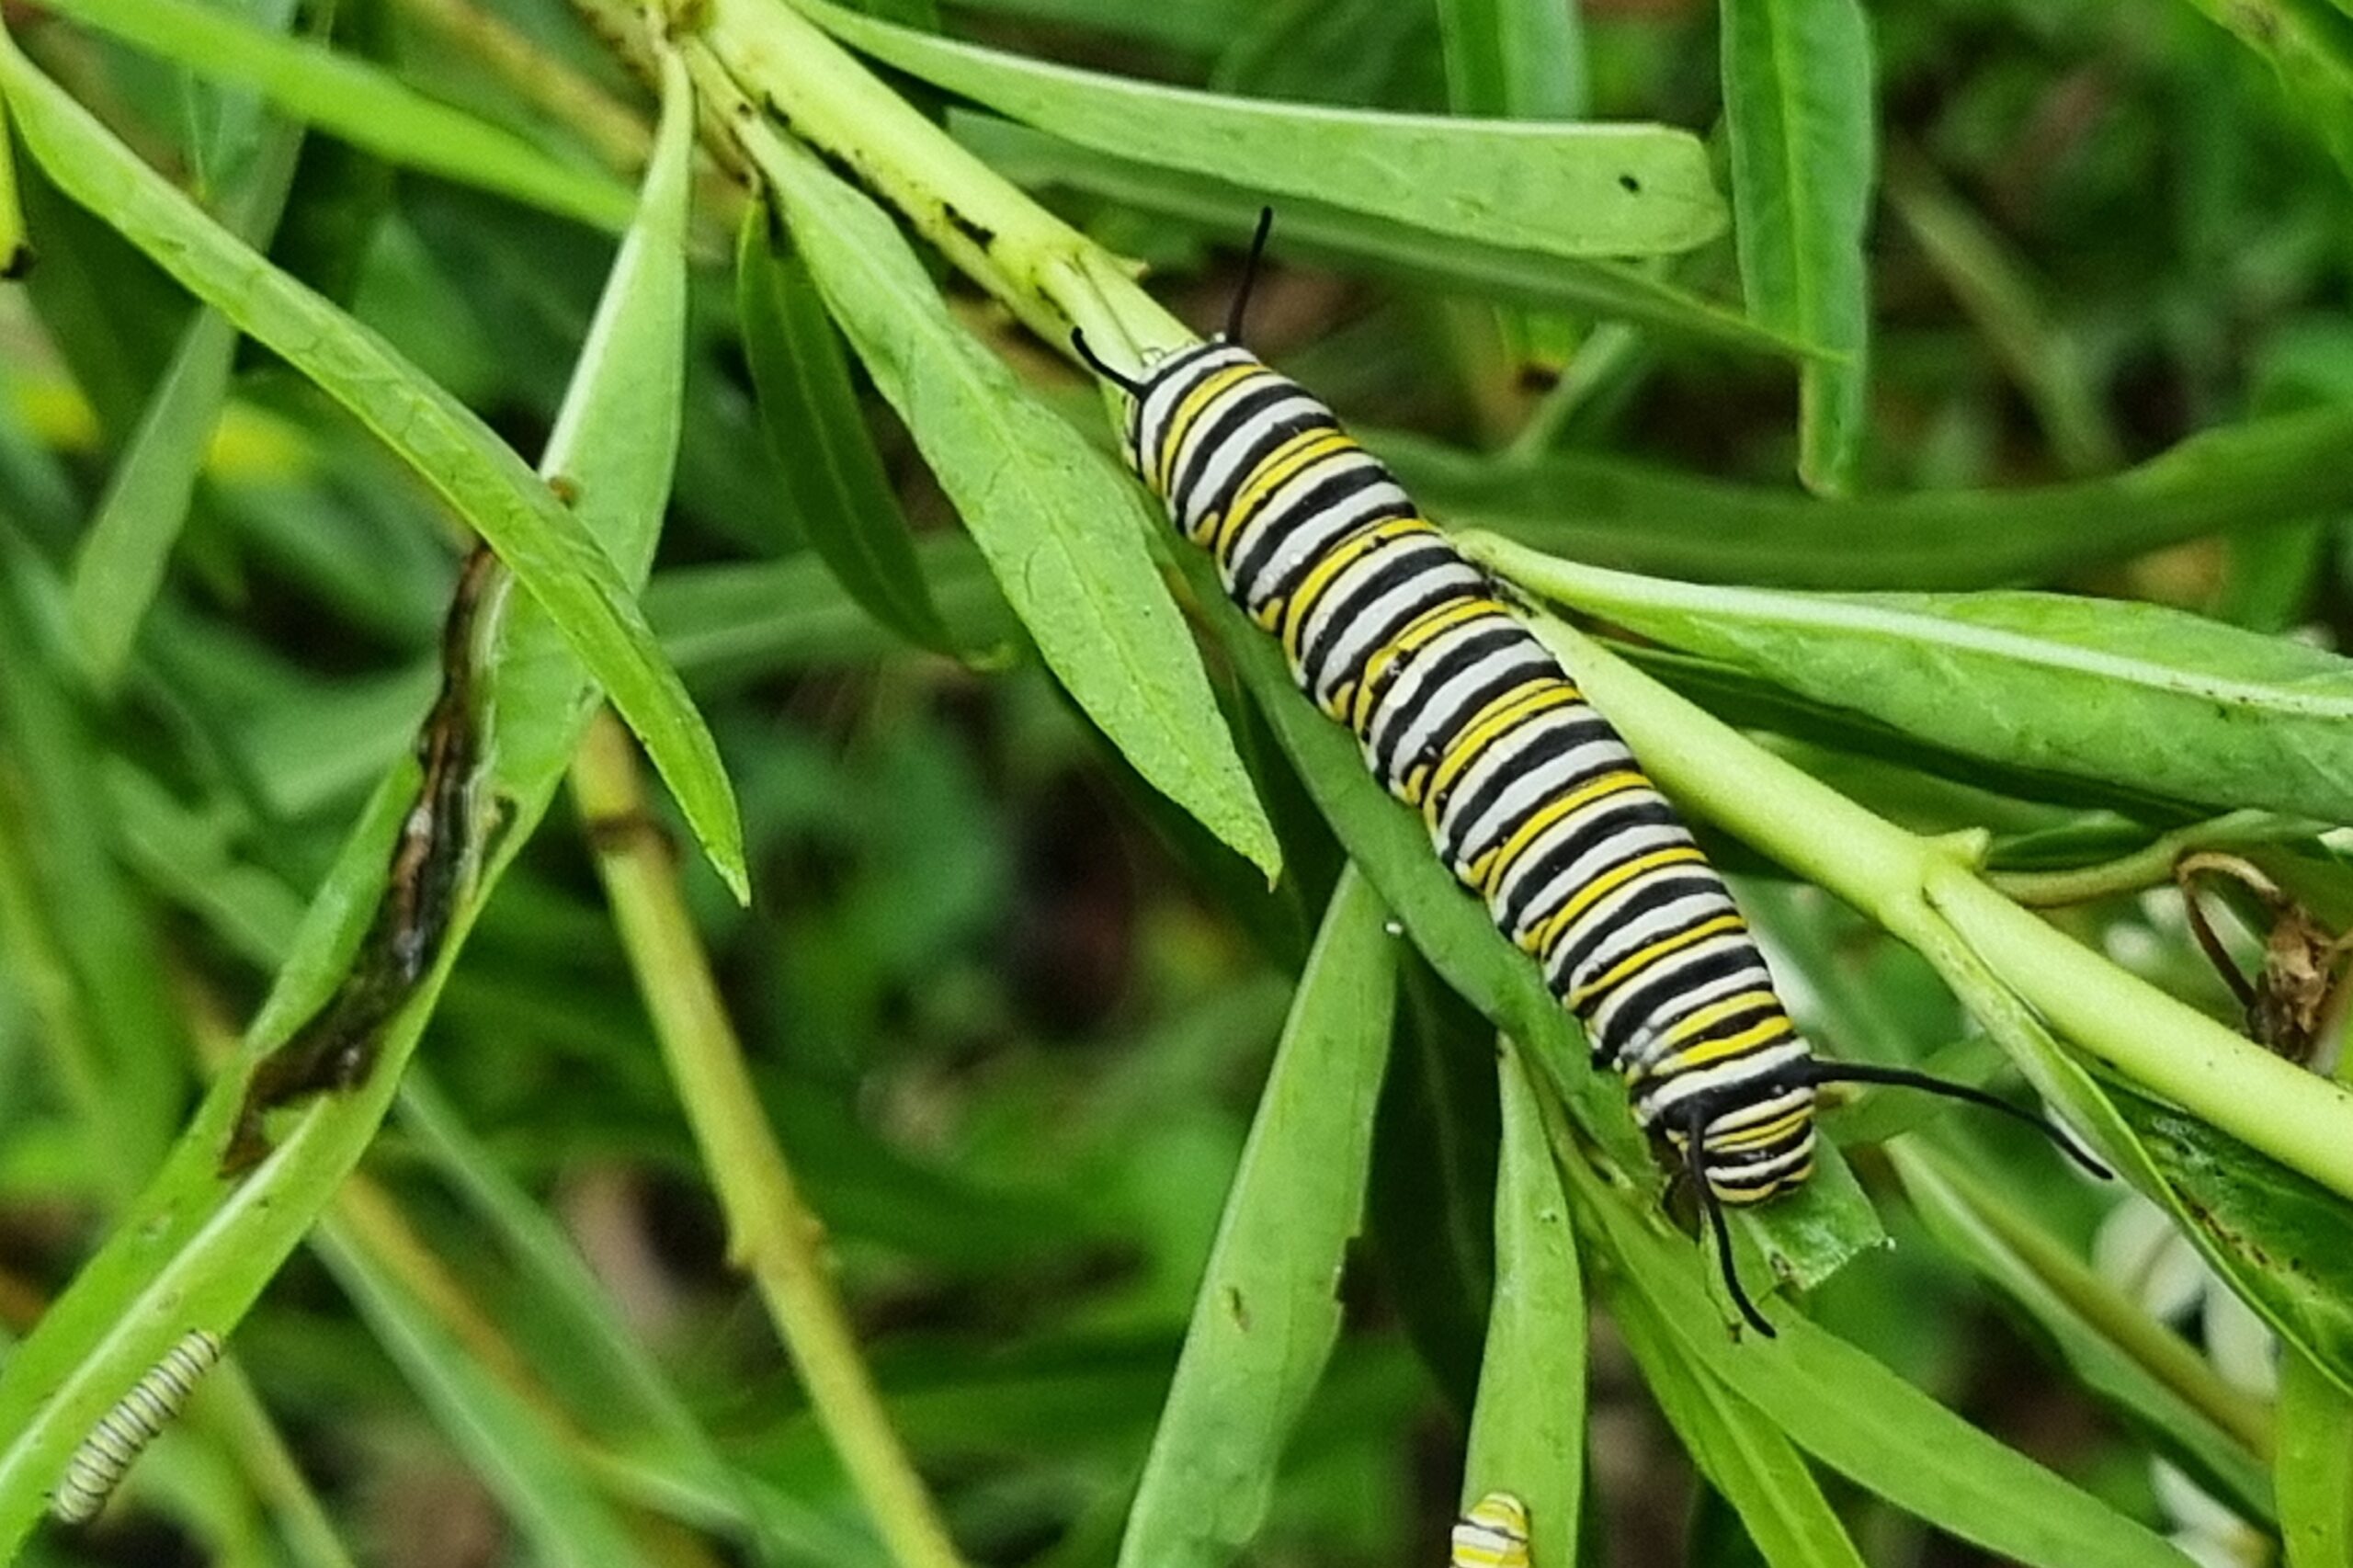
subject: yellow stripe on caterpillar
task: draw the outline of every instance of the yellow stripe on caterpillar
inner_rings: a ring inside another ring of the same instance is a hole
[[[1449,1568],[1529,1568],[1530,1558],[1529,1514],[1518,1498],[1507,1493],[1495,1492],[1487,1494],[1461,1517],[1451,1534]]]

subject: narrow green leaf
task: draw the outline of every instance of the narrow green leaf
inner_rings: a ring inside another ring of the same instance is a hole
[[[561,1568],[646,1568],[650,1560],[566,1448],[562,1434],[546,1415],[502,1381],[443,1325],[347,1212],[331,1214],[321,1221],[313,1245],[474,1474],[484,1481],[530,1546],[533,1560]]]
[[[698,688],[755,675],[829,664],[859,663],[886,656],[897,644],[840,586],[838,577],[811,554],[779,562],[676,568],[655,574],[645,595],[647,612],[669,657]],[[953,644],[972,648],[1017,636],[1018,625],[1008,611],[983,559],[966,536],[951,533],[925,536],[915,549],[929,598],[939,611]]]
[[[944,653],[954,651],[920,574],[907,525],[858,405],[836,335],[803,259],[788,247],[779,219],[762,202],[747,205],[737,249],[737,298],[741,333],[763,420],[796,516],[811,544],[861,608],[909,642]]]
[[[172,548],[185,521],[226,390],[239,334],[224,317],[208,308],[192,321],[115,471],[76,554],[69,600],[70,623],[90,678],[103,689],[119,682],[148,607],[163,581]]]
[[[1336,1290],[1350,1242],[1362,1225],[1373,1108],[1389,1053],[1396,981],[1395,954],[1381,901],[1364,877],[1344,874],[1304,971],[1228,1200],[1120,1552],[1120,1568],[1209,1568],[1227,1562],[1255,1536],[1269,1505],[1277,1465],[1337,1337],[1341,1314]]]
[[[2161,606],[2043,594],[1813,596],[1688,585],[1590,568],[1511,551],[1510,568],[1530,588],[1682,651],[1717,661],[1829,706],[1845,708],[1945,749],[2023,769],[2081,778],[2143,795],[2225,808],[2259,807],[2339,824],[2353,820],[2353,661],[2299,642],[2253,633]]]
[[[2348,1220],[2345,1202],[2302,1176],[2264,1157],[2209,1125],[2120,1085],[2110,1086],[2111,1098],[2178,1195],[2176,1212],[2237,1292],[2295,1348],[2348,1393],[2353,1393],[2353,1250],[2344,1245]]]
[[[1366,437],[1434,516],[1460,526],[1488,528],[1538,549],[1598,564],[1717,581],[1827,588],[1961,588],[2005,585],[2212,533],[2338,512],[2353,505],[2353,466],[2334,460],[2353,440],[2353,413],[2340,408],[2257,420],[2205,431],[2131,470],[2100,479],[2009,491],[1949,491],[1836,502],[1677,474],[1621,460],[1562,453],[1516,464],[1473,455],[1419,437],[1382,432]]]
[[[1809,350],[1730,310],[1619,263],[1553,256],[1483,240],[1466,233],[1411,227],[1304,196],[1285,199],[1279,211],[1276,243],[1279,252],[1354,266],[1427,288],[1634,323],[1693,341],[1743,352],[1803,358]],[[1264,191],[1222,176],[1171,169],[1107,154],[992,116],[957,111],[949,119],[953,134],[1010,178],[1032,187],[1068,187],[1247,239],[1265,203]]]
[[[126,1198],[163,1157],[185,1090],[184,1041],[150,913],[114,859],[101,811],[101,752],[38,628],[53,600],[54,584],[28,549],[11,536],[0,535],[0,837],[9,840],[11,915],[0,921],[0,943],[11,949],[42,1017],[53,1086],[84,1121],[83,1133],[108,1151],[109,1198]]]
[[[2120,447],[2077,339],[2044,307],[2040,289],[1990,222],[1959,199],[1927,159],[1915,155],[1892,161],[1886,182],[1893,208],[2030,402],[2060,466],[2072,474],[2088,474],[2111,470],[2122,462]]]
[[[295,364],[396,450],[484,537],[559,629],[644,744],[715,866],[740,896],[746,896],[740,824],[715,744],[674,673],[663,661],[627,586],[595,538],[476,416],[409,365],[378,335],[277,270],[162,180],[0,36],[0,80],[28,147],[60,187],[108,221],[230,322]]]
[[[268,253],[273,263],[341,307],[351,307],[383,225],[395,210],[399,171],[392,162],[360,146],[329,135],[304,137],[290,181],[282,216],[269,237]],[[394,69],[402,57],[404,25],[410,19],[393,6],[364,0],[355,4],[337,4],[324,17],[323,42],[380,69]]]
[[[1941,1245],[2006,1295],[2051,1343],[2076,1376],[2247,1517],[2261,1519],[2272,1513],[2269,1482],[2253,1440],[2270,1438],[2270,1422],[2258,1401],[2227,1386],[2197,1351],[2097,1276],[2018,1208],[1948,1154],[1917,1138],[1904,1138],[1887,1148],[1913,1205]]]
[[[587,673],[533,600],[513,597],[497,656],[488,662],[487,792],[510,803],[506,830],[471,897],[457,908],[438,965],[383,1031],[373,1074],[350,1094],[319,1099],[289,1122],[271,1158],[240,1181],[223,1182],[217,1168],[243,1097],[244,1072],[222,1074],[150,1186],[0,1373],[0,1558],[14,1552],[45,1509],[48,1493],[87,1427],[191,1325],[228,1333],[303,1236],[372,1137],[473,921],[545,810],[595,699]],[[685,319],[684,234],[692,139],[692,104],[675,62],[642,220],[624,244],[550,444],[547,464],[577,490],[582,545],[605,560],[598,540],[642,578],[658,534],[679,428]],[[325,877],[244,1044],[244,1064],[281,1040],[333,992],[385,890],[386,858],[418,789],[417,767],[404,760],[374,793]],[[0,80],[48,86],[0,46]]]
[[[193,313],[114,467],[97,511],[76,549],[66,611],[85,673],[101,691],[111,691],[119,680],[183,528],[228,392],[239,340],[236,330],[215,311],[201,307]],[[267,131],[242,189],[231,202],[223,221],[239,238],[255,244],[266,243],[284,207],[303,138],[300,127],[279,124]]]
[[[1661,126],[1490,121],[1393,114],[1229,97],[1080,71],[897,28],[812,0],[801,8],[847,43],[912,74],[1100,153],[1221,177],[1279,197],[1306,199],[1415,226],[1557,256],[1625,256],[1686,251],[1721,233],[1725,220],[1701,143],[1687,131]]]
[[[2353,176],[2353,31],[2342,15],[2332,15],[2326,6],[2300,0],[2189,0],[2196,8],[2233,34],[2272,66],[2309,131],[2320,141],[2348,176]]]
[[[1466,1425],[1475,1403],[1495,1276],[1494,1210],[1502,1129],[1493,1064],[1495,1032],[1481,1015],[1441,984],[1421,964],[1408,964],[1402,973],[1404,1003],[1392,1058],[1376,1113],[1372,1177],[1366,1215],[1372,1251],[1406,1338],[1428,1369],[1450,1418]]]
[[[1518,1047],[1507,1042],[1498,1060],[1503,1131],[1495,1213],[1495,1278],[1478,1396],[1470,1432],[1461,1499],[1465,1508],[1493,1491],[1518,1497],[1529,1513],[1532,1568],[1573,1568],[1578,1560],[1586,1426],[1586,1311],[1568,1209],[1535,1098],[1540,1088]]]
[[[120,37],[198,73],[256,87],[286,114],[405,166],[485,189],[615,233],[629,225],[634,204],[629,189],[606,176],[560,163],[516,135],[415,92],[375,66],[314,43],[273,34],[194,0],[63,0],[53,10]]]
[[[2292,1349],[2281,1359],[2279,1403],[2280,1443],[2275,1471],[2276,1499],[2289,1568],[2337,1568],[2353,1560],[2353,1396]]]
[[[1586,1238],[1602,1248],[1675,1342],[1677,1356],[1753,1405],[1772,1412],[1775,1424],[1796,1445],[1866,1488],[1958,1538],[2033,1568],[2188,1568],[2190,1560],[2149,1529],[1956,1416],[1871,1358],[1792,1312],[1775,1313],[1778,1338],[1733,1341],[1721,1330],[1696,1256],[1637,1213],[1584,1166],[1574,1150],[1560,1149],[1562,1168]]]
[[[2119,1175],[2168,1211],[2213,1269],[2278,1335],[2340,1379],[2346,1377],[2353,1292],[2341,1283],[2348,1266],[2330,1248],[2315,1279],[2307,1262],[2316,1237],[2341,1221],[2341,1201],[2316,1183],[2211,1128],[2151,1098],[2119,1079],[2097,1079],[2075,1054],[2060,1044],[2043,1013],[2055,1010],[2046,998],[2032,1006],[2004,977],[1996,960],[1969,944],[1985,939],[1988,926],[1972,919],[1925,927],[1913,939],[1972,1015],[2020,1067],[2033,1087],[2090,1141]],[[1973,898],[2021,921],[2033,921],[1955,866],[1933,874],[1927,902],[1949,918]],[[2240,1072],[2256,1063],[2302,1077],[2291,1067],[2250,1047]],[[2084,1025],[2075,1022],[2073,1039],[2085,1038]]]
[[[1585,118],[1586,102],[1585,44],[1578,0],[1438,0],[1438,10],[1449,108],[1459,115],[1531,120],[1575,120]],[[1578,328],[1572,321],[1506,309],[1494,314],[1508,362],[1558,370],[1575,348]]]
[[[757,1561],[776,1564],[805,1558],[847,1562],[879,1557],[875,1543],[780,1493],[765,1508],[753,1503],[745,1478],[724,1461],[711,1438],[658,1363],[619,1316],[616,1304],[556,1221],[518,1187],[421,1069],[413,1069],[402,1089],[398,1117],[423,1155],[491,1227],[566,1335],[567,1365],[549,1371],[551,1383],[591,1385],[597,1392],[596,1408],[581,1411],[590,1430],[631,1441],[632,1458],[642,1465],[652,1457],[730,1508],[740,1534]],[[643,1446],[658,1447],[659,1456],[645,1456]]]
[[[1771,1415],[1726,1388],[1704,1367],[1688,1359],[1677,1339],[1639,1290],[1620,1284],[1606,1293],[1609,1310],[1643,1372],[1643,1379],[1708,1483],[1735,1510],[1749,1539],[1771,1568],[1862,1568],[1862,1559],[1796,1448],[1784,1437]]]
[[[972,0],[966,8],[1071,27],[1085,27],[1171,49],[1209,55],[1228,46],[1237,33],[1263,10],[1263,0],[1190,0],[1176,6],[1160,0]]]
[[[1737,249],[1748,309],[1759,321],[1847,358],[1842,364],[1810,362],[1801,369],[1800,472],[1810,489],[1842,494],[1848,487],[1867,418],[1865,365],[1870,314],[1864,240],[1872,205],[1875,142],[1871,44],[1861,0],[1721,0],[1721,62],[1729,138]]]
[[[1526,119],[1574,119],[1583,115],[1586,99],[1585,50],[1577,0],[1438,0],[1438,14],[1451,105],[1460,112]]]
[[[1151,526],[1135,488],[952,319],[919,261],[883,211],[797,146],[769,138],[766,171],[827,303],[885,398],[896,409],[989,562],[1006,596],[1058,678],[1141,775],[1272,878],[1279,870],[1279,847],[1225,726],[1192,642],[1145,546]]]

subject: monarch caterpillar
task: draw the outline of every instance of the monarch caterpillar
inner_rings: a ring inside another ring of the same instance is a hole
[[[1225,331],[1211,340],[1152,358],[1137,377],[1108,365],[1074,332],[1079,357],[1128,397],[1124,455],[1185,535],[1212,552],[1226,592],[1258,626],[1280,639],[1296,683],[1326,715],[1355,731],[1368,767],[1391,794],[1420,812],[1434,846],[1455,877],[1483,898],[1498,929],[1538,960],[1550,991],[1584,1023],[1596,1061],[1625,1073],[1640,1124],[1665,1136],[1691,1181],[1735,1307],[1762,1335],[1774,1332],[1737,1280],[1724,1209],[1759,1203],[1802,1184],[1813,1170],[1815,1088],[1832,1081],[1907,1085],[1980,1103],[2033,1122],[2094,1171],[2100,1168],[2053,1125],[1981,1090],[1899,1069],[1818,1061],[1794,1028],[1738,907],[1687,828],[1551,651],[1512,612],[1488,577],[1423,517],[1385,467],[1344,432],[1331,411],[1238,342],[1272,212],[1263,213]]]
[[[1507,1493],[1496,1492],[1485,1494],[1461,1517],[1452,1530],[1449,1568],[1530,1568],[1529,1517],[1520,1499]]]
[[[64,1475],[51,1499],[51,1514],[63,1523],[81,1523],[95,1517],[142,1452],[178,1414],[199,1381],[224,1353],[222,1338],[210,1330],[199,1329],[188,1332],[97,1422],[71,1456]]]

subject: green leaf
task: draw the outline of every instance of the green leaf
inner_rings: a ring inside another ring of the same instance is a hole
[[[1217,708],[1199,657],[1145,545],[1150,527],[1135,488],[952,319],[917,258],[881,210],[798,147],[770,138],[764,168],[827,303],[883,395],[904,421],[1051,669],[1140,774],[1272,878],[1279,870],[1279,847]]]
[[[715,745],[676,677],[662,659],[626,585],[596,539],[476,416],[409,365],[378,335],[267,264],[142,163],[1,38],[0,78],[28,146],[60,187],[117,228],[230,322],[296,365],[397,451],[488,541],[560,630],[648,749],[711,860],[739,896],[747,896],[734,801]]]
[[[2353,411],[2332,409],[2246,422],[2203,432],[2127,472],[2096,480],[2008,491],[1950,491],[1832,502],[1675,473],[1619,459],[1562,453],[1518,463],[1481,457],[1415,437],[1382,432],[1365,437],[1432,516],[1458,526],[1485,528],[1552,553],[1598,564],[1717,581],[1829,588],[1959,588],[2005,585],[2212,533],[2338,512],[2353,505],[2353,466],[2335,460],[2353,441]]]
[[[2212,1127],[2121,1085],[2110,1085],[2110,1096],[2181,1199],[2174,1208],[2224,1277],[2251,1307],[2345,1392],[2353,1393],[2353,1253],[2343,1244],[2347,1226],[2347,1203],[2307,1178],[2258,1154]]]
[[[239,340],[234,328],[214,310],[196,310],[116,463],[97,513],[77,547],[68,602],[68,618],[86,675],[103,693],[117,687],[184,526],[228,391]],[[275,124],[267,131],[243,187],[224,216],[237,237],[256,244],[267,242],[284,208],[303,140],[300,127]]]
[[[475,918],[547,807],[595,699],[587,671],[533,600],[513,597],[497,656],[488,661],[487,791],[510,802],[506,828],[471,896],[457,908],[438,965],[383,1031],[373,1074],[349,1095],[323,1097],[291,1119],[270,1159],[239,1182],[223,1182],[217,1168],[244,1093],[242,1070],[222,1074],[153,1182],[0,1373],[0,1558],[13,1552],[45,1509],[48,1493],[84,1432],[191,1325],[228,1333],[301,1239],[371,1139]],[[659,529],[679,426],[686,286],[683,244],[693,116],[683,76],[675,72],[640,222],[620,254],[550,444],[547,464],[575,484],[585,548],[608,548],[642,578]],[[384,868],[419,784],[415,764],[404,760],[375,791],[319,887],[290,957],[246,1036],[244,1064],[281,1040],[334,991],[386,887]],[[0,72],[17,108],[24,80],[55,93],[0,46]]]
[[[2306,1358],[2291,1350],[2281,1358],[2279,1405],[2280,1441],[2275,1470],[2275,1489],[2288,1568],[2336,1568],[2353,1560],[2353,1444],[2346,1437],[2353,1428],[2353,1397]]]
[[[102,801],[101,752],[38,629],[52,605],[54,586],[44,567],[15,537],[0,532],[0,879],[8,884],[0,898],[0,949],[41,1018],[53,1084],[108,1159],[102,1168],[112,1199],[128,1196],[162,1158],[185,1090],[181,1028],[151,914],[113,858]]]
[[[1246,99],[1080,71],[896,28],[810,0],[800,8],[845,42],[900,69],[1033,126],[1106,153],[1222,178],[1277,197],[1306,199],[1435,232],[1557,256],[1625,256],[1687,251],[1720,234],[1724,220],[1701,143],[1687,131],[1658,126],[1465,120]]]
[[[1498,1060],[1503,1131],[1495,1212],[1495,1276],[1484,1356],[1464,1468],[1461,1503],[1466,1508],[1490,1492],[1509,1492],[1529,1509],[1532,1568],[1573,1568],[1578,1559],[1586,1427],[1586,1311],[1568,1210],[1536,1099],[1540,1088],[1518,1048],[1507,1042]]]
[[[2047,1338],[2075,1375],[2250,1518],[2267,1518],[2272,1511],[2269,1482],[2257,1453],[2271,1441],[2271,1423],[2260,1402],[2226,1385],[2197,1351],[2085,1266],[2032,1215],[1953,1157],[1918,1138],[1904,1138],[1887,1148],[1913,1205],[1939,1244],[2006,1296]]]
[[[2032,404],[2059,464],[2070,473],[2093,473],[2113,469],[2122,461],[2119,441],[2078,340],[2043,304],[2042,291],[1989,220],[1963,203],[1926,159],[1915,154],[1891,161],[1886,184],[1893,209]]]
[[[2332,15],[2326,6],[2306,0],[2190,0],[2191,4],[2270,63],[2307,130],[2322,142],[2347,176],[2353,177],[2353,31],[2342,15]]]
[[[506,1384],[437,1317],[420,1294],[419,1282],[402,1278],[382,1231],[398,1218],[380,1188],[358,1186],[320,1223],[314,1244],[369,1325],[476,1475],[483,1479],[530,1546],[533,1560],[562,1568],[644,1568],[652,1562],[597,1491],[579,1460],[567,1449],[561,1429],[525,1393]]]
[[[737,248],[737,300],[743,342],[765,425],[797,517],[812,545],[861,608],[913,643],[944,653],[953,648],[925,585],[904,517],[864,420],[836,335],[803,260],[786,244],[779,220],[761,202],[747,205]]]
[[[699,690],[756,675],[828,664],[862,663],[885,656],[899,644],[844,591],[837,576],[812,553],[780,562],[670,568],[654,575],[645,596],[646,611],[668,656]],[[915,551],[927,591],[955,646],[972,647],[1004,642],[1018,632],[983,557],[962,534],[930,534],[916,542]]]
[[[1279,209],[1276,243],[1279,252],[1355,267],[1426,288],[1625,321],[1713,347],[1800,358],[1808,349],[1743,317],[1735,312],[1614,262],[1558,256],[1488,242],[1461,232],[1414,228],[1307,197],[1287,199]],[[1032,187],[1068,187],[1247,239],[1266,201],[1262,191],[1219,175],[1174,170],[1102,153],[1051,135],[982,114],[952,112],[949,125],[957,137],[1008,177]]]
[[[1086,27],[1162,46],[1207,55],[1223,48],[1262,9],[1263,0],[1192,0],[1173,6],[1163,0],[973,0],[967,8],[1072,27]]]
[[[116,468],[76,554],[69,604],[70,622],[88,674],[102,689],[119,682],[145,613],[160,586],[189,506],[226,391],[239,334],[219,312],[202,309],[192,321]]]
[[[1860,0],[1722,0],[1721,57],[1740,269],[1749,311],[1762,323],[1846,358],[1842,364],[1811,362],[1802,369],[1799,473],[1818,493],[1843,494],[1848,486],[1867,417],[1864,358],[1869,333],[1868,278],[1864,247],[1874,184],[1874,103],[1870,37]]]
[[[879,1561],[879,1546],[781,1492],[765,1488],[757,1497],[746,1478],[728,1464],[667,1375],[619,1315],[617,1305],[556,1221],[522,1190],[420,1068],[412,1068],[400,1096],[398,1121],[424,1156],[488,1225],[563,1331],[563,1365],[548,1369],[549,1380],[566,1392],[582,1383],[596,1391],[592,1407],[573,1402],[589,1430],[614,1435],[641,1467],[658,1465],[732,1511],[731,1522],[758,1562],[777,1563],[806,1558],[845,1562]]]
[[[1586,115],[1586,50],[1578,0],[1438,0],[1438,14],[1446,75],[1448,106],[1455,114],[1529,120],[1578,120]],[[1558,371],[1576,347],[1578,334],[1575,322],[1507,308],[1492,314],[1508,363]]]
[[[175,61],[193,72],[253,86],[287,114],[398,164],[496,193],[615,233],[630,224],[634,204],[629,189],[606,176],[560,163],[512,133],[421,95],[371,64],[318,45],[265,31],[194,0],[66,0],[51,8]]]
[[[1494,1207],[1502,1125],[1494,1086],[1495,1030],[1476,1011],[1435,981],[1424,964],[1412,963],[1403,971],[1404,1006],[1392,1060],[1376,1114],[1372,1178],[1368,1208],[1369,1236],[1384,1287],[1410,1344],[1427,1366],[1451,1418],[1466,1423],[1475,1403],[1495,1273]]]
[[[1449,103],[1460,112],[1526,119],[1574,119],[1582,116],[1586,100],[1585,49],[1577,0],[1438,0],[1438,12],[1448,79]]]
[[[1270,1501],[1277,1465],[1338,1335],[1341,1313],[1336,1291],[1349,1244],[1362,1224],[1374,1108],[1389,1053],[1397,969],[1385,910],[1368,881],[1352,872],[1342,878],[1302,977],[1234,1180],[1119,1555],[1122,1568],[1205,1568],[1227,1562],[1257,1532]]]
[[[2258,807],[2343,824],[2353,816],[2353,662],[2298,642],[2256,634],[2160,606],[2042,594],[1811,596],[1688,585],[1540,560],[1522,577],[1527,586],[1676,648],[1720,662],[1827,705],[1845,708],[1954,752],[2036,772],[2082,778],[2138,794],[2219,807]]]
[[[1687,1358],[1672,1334],[1640,1291],[1620,1284],[1606,1292],[1611,1317],[1619,1325],[1651,1392],[1704,1478],[1735,1510],[1751,1541],[1772,1568],[1862,1568],[1862,1559],[1802,1457],[1768,1413],[1726,1388],[1707,1369]]]
[[[1602,1249],[1670,1336],[1678,1356],[1749,1403],[1772,1413],[1776,1426],[1799,1447],[1862,1486],[1963,1540],[2034,1568],[2185,1568],[2190,1561],[2156,1534],[1949,1412],[1873,1358],[1793,1312],[1775,1313],[1778,1338],[1731,1340],[1720,1328],[1696,1256],[1633,1210],[1583,1165],[1580,1155],[1556,1145],[1574,1210],[1587,1239]]]

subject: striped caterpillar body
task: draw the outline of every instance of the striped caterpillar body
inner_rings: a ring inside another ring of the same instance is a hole
[[[1509,1494],[1497,1492],[1485,1494],[1460,1520],[1452,1530],[1449,1568],[1529,1568],[1531,1560],[1529,1515],[1519,1499]]]
[[[1150,360],[1140,377],[1122,374],[1074,337],[1081,358],[1128,394],[1125,456],[1188,538],[1212,552],[1226,593],[1261,628],[1280,640],[1295,681],[1324,712],[1357,733],[1367,767],[1393,797],[1418,811],[1439,857],[1485,904],[1498,929],[1536,960],[1550,990],[1585,1026],[1596,1061],[1625,1073],[1641,1125],[1664,1135],[1692,1181],[1735,1306],[1762,1335],[1773,1332],[1736,1278],[1723,1208],[1758,1203],[1803,1183],[1813,1170],[1815,1086],[1833,1081],[1894,1083],[1935,1089],[2049,1125],[1984,1092],[1901,1070],[1818,1062],[1791,1023],[1739,909],[1688,831],[1563,665],[1324,404],[1237,344],[1247,281],[1223,335]]]
[[[142,1452],[178,1414],[201,1377],[222,1357],[223,1342],[217,1334],[202,1329],[190,1331],[97,1423],[74,1453],[51,1501],[51,1515],[63,1523],[80,1523],[95,1517]]]

